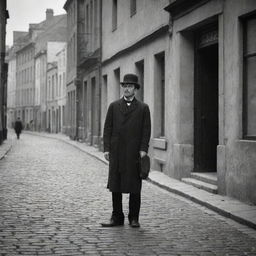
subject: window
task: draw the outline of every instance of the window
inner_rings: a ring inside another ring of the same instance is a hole
[[[103,78],[102,94],[102,115],[105,119],[106,113],[106,111],[108,106],[107,101],[108,103],[108,80],[107,75],[104,75]]]
[[[63,76],[59,75],[59,95],[60,97],[63,93],[62,92],[62,77]]]
[[[112,31],[116,30],[117,28],[117,0],[111,0],[113,1],[112,6]]]
[[[120,68],[118,68],[114,70],[114,89],[113,87],[115,94],[115,99],[119,99],[121,95],[119,94],[121,93],[120,88]]]
[[[86,8],[86,33],[89,33],[89,6],[87,3]]]
[[[256,67],[256,14],[247,18],[244,22],[244,35],[243,39],[244,39],[243,59],[244,73],[243,72],[244,80],[244,90],[243,119],[244,119],[243,126],[243,132],[244,138],[249,139],[256,139],[256,71],[255,73]]]
[[[132,16],[136,14],[136,0],[130,0],[130,16]]]
[[[51,99],[54,99],[55,95],[54,94],[55,85],[54,80],[54,75],[52,75],[52,92]]]
[[[94,34],[93,32],[94,40],[94,46],[97,42],[97,33],[98,19],[98,15],[97,17],[98,11],[98,0],[94,0]]]
[[[47,91],[48,96],[48,100],[50,100],[51,95],[50,97],[51,87],[51,82],[50,77],[48,77],[49,81],[48,79],[48,93]]]
[[[165,136],[165,56],[164,52],[163,52],[156,55],[155,56],[155,72],[154,70],[155,78],[155,107],[154,105],[156,116],[155,115],[154,129],[154,137],[161,137]]]
[[[90,29],[89,40],[90,50],[92,50],[93,44],[92,40],[93,32],[93,1],[90,1]]]

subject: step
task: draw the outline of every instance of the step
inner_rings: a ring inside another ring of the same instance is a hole
[[[215,172],[192,172],[191,174],[191,178],[193,178],[210,184],[218,186],[217,185],[217,173]]]
[[[212,184],[207,183],[193,178],[182,178],[182,181],[187,184],[192,185],[197,188],[202,189],[208,192],[215,194],[219,193],[218,192],[217,186]]]

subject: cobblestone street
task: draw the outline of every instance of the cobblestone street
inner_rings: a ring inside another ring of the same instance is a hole
[[[111,214],[111,195],[106,188],[107,176],[107,166],[103,163],[71,146],[57,140],[22,134],[21,139],[17,141],[6,157],[0,161],[0,255],[96,255],[148,255],[200,255],[204,256],[213,255],[256,255],[256,231],[236,223],[198,205],[159,188],[147,182],[143,182],[141,214],[140,218],[141,228],[133,229],[128,224],[127,218],[123,227],[107,228],[102,228],[100,223],[108,220]],[[127,217],[128,197],[124,195],[124,208]]]

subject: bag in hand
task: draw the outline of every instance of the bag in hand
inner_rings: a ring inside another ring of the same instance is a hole
[[[147,179],[149,174],[150,168],[150,159],[148,155],[143,156],[145,157],[140,158],[140,175],[141,179]]]

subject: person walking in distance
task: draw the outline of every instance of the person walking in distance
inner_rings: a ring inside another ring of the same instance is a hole
[[[21,132],[23,128],[22,122],[21,121],[19,117],[18,117],[16,121],[15,122],[14,129],[17,136],[17,139],[21,138],[20,137]]]
[[[151,126],[150,111],[148,105],[137,100],[135,96],[136,92],[140,87],[138,81],[138,77],[134,74],[126,74],[124,77],[123,82],[120,83],[123,89],[123,97],[120,99],[111,103],[108,109],[104,126],[103,136],[104,148],[104,156],[109,162],[109,170],[107,187],[112,193],[112,215],[108,223],[101,223],[102,227],[124,226],[124,216],[122,204],[122,193],[129,193],[129,210],[128,219],[131,227],[140,227],[139,220],[139,215],[141,203],[141,191],[142,181],[139,172],[139,163],[141,158],[147,155],[151,131]]]

